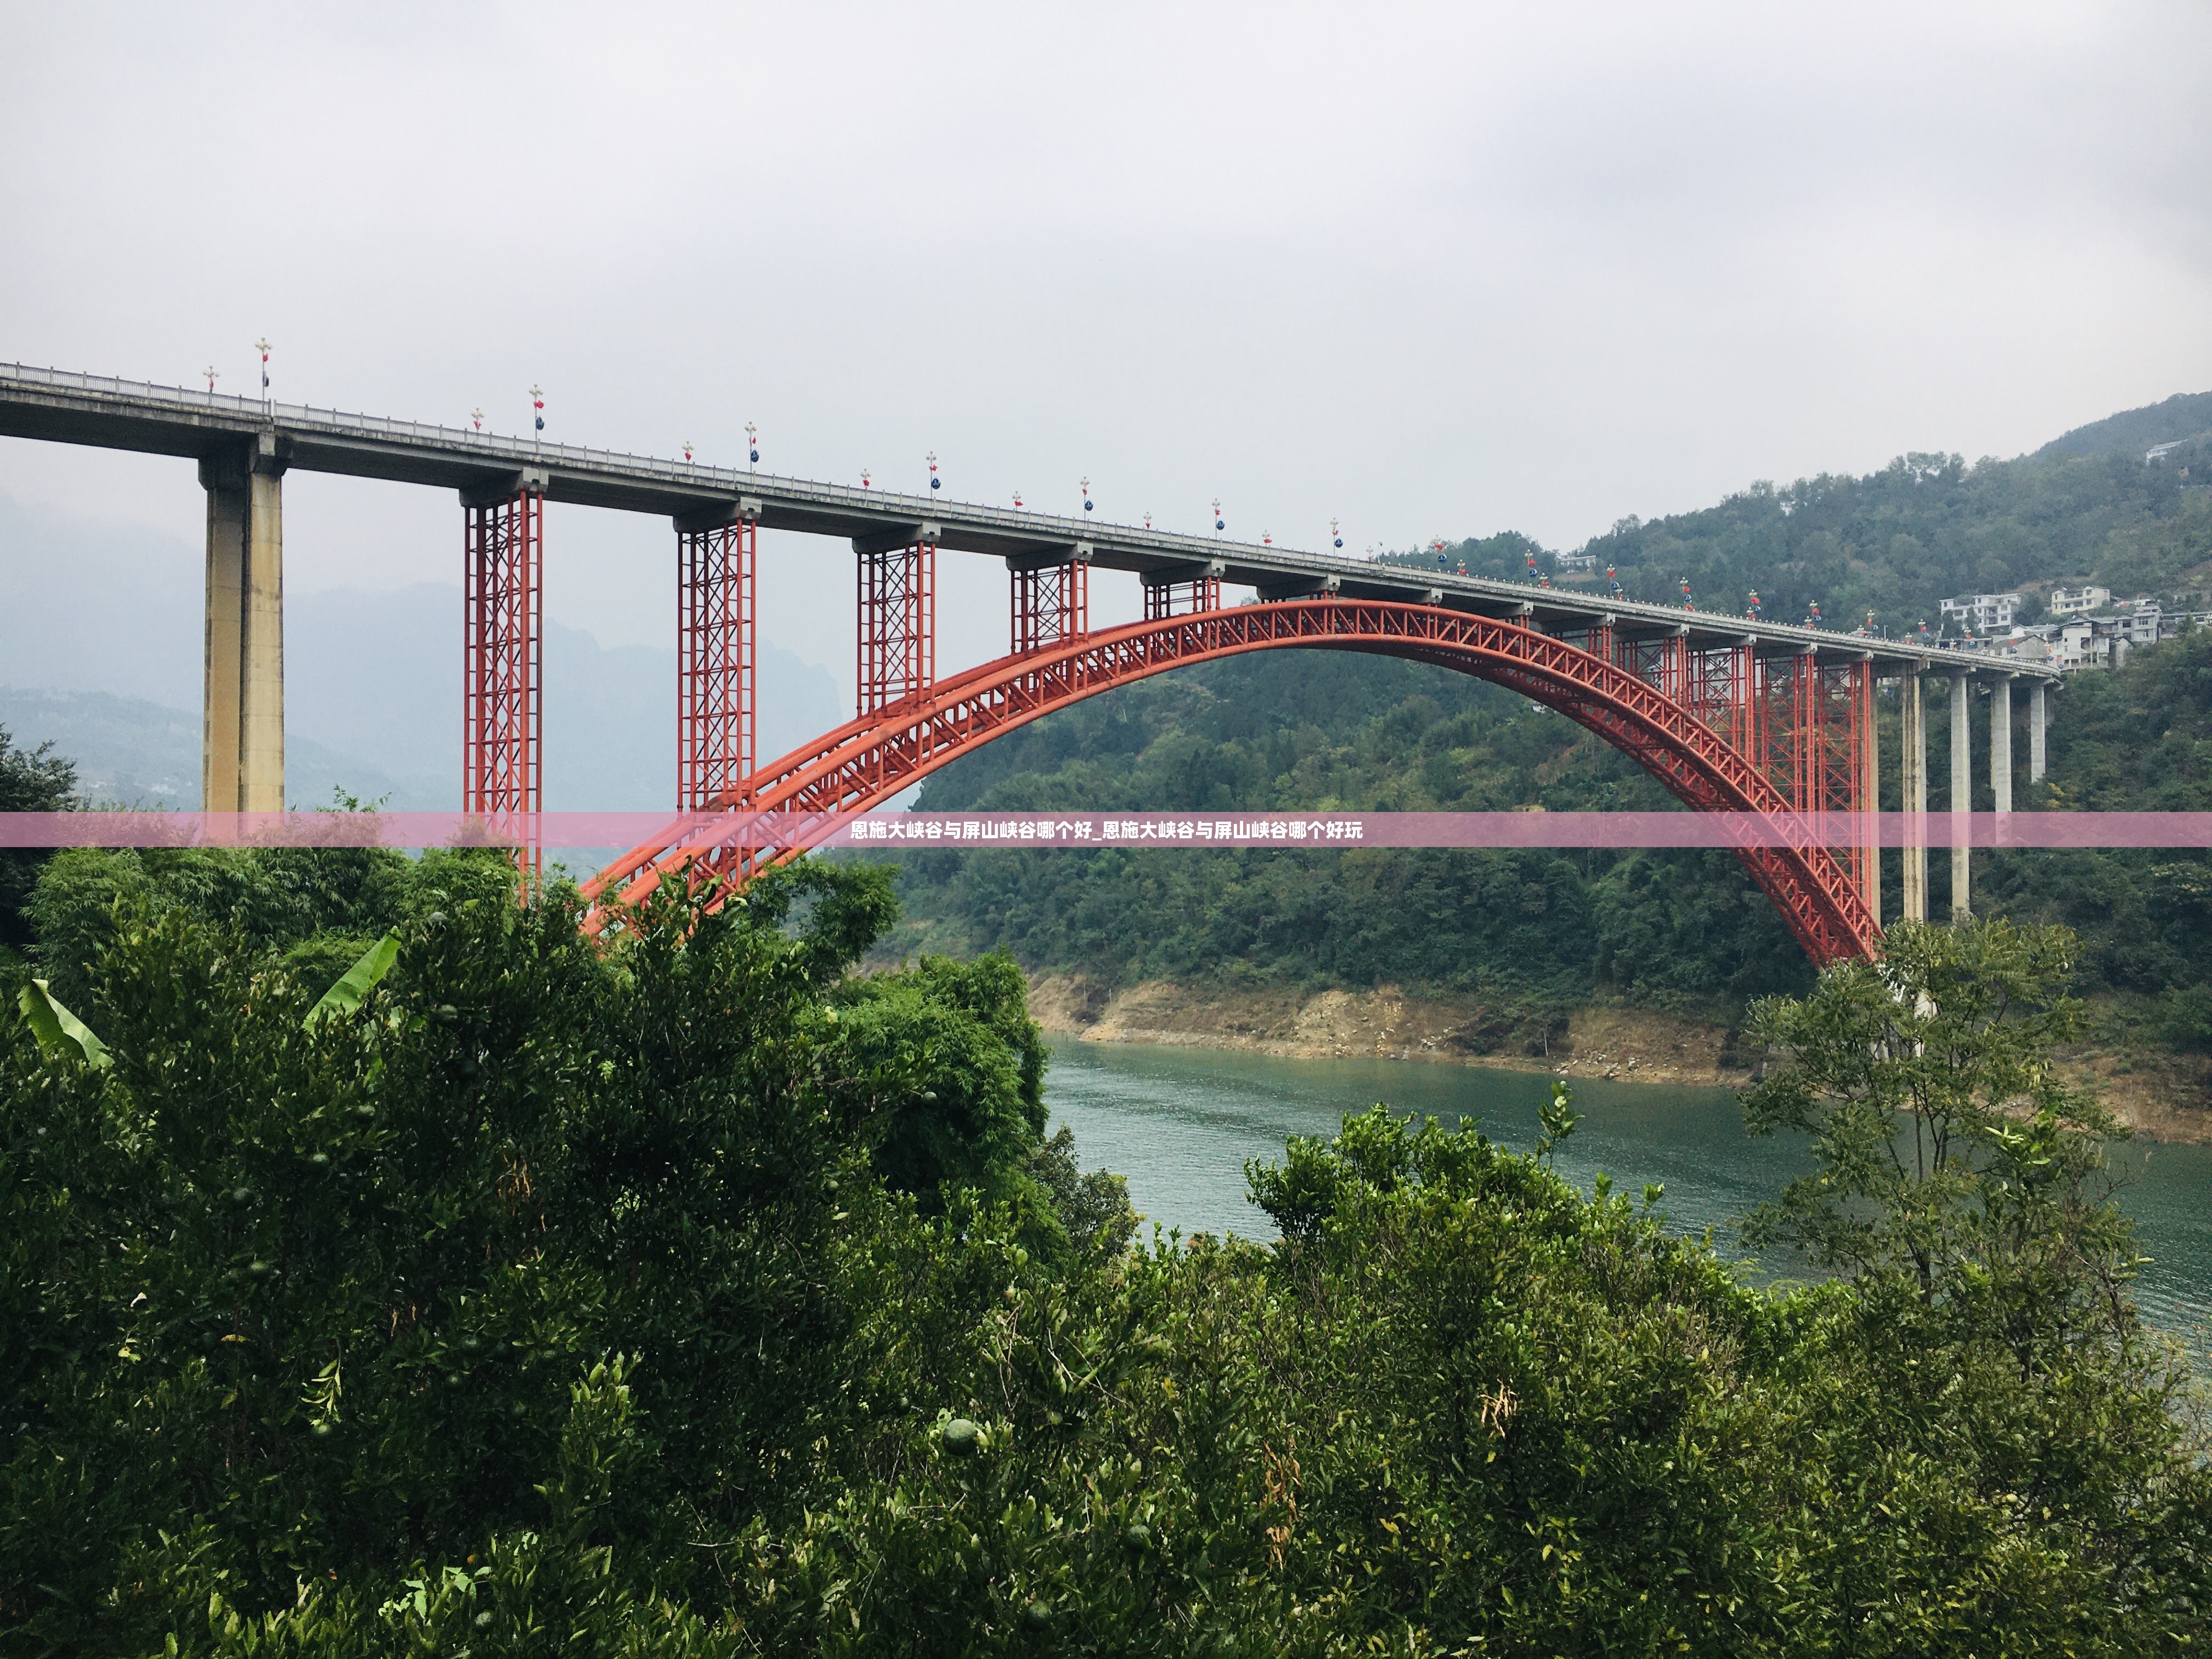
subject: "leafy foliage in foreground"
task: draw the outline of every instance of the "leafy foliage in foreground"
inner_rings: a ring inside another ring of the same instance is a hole
[[[76,772],[73,762],[54,753],[51,742],[27,750],[15,744],[5,726],[0,726],[0,812],[67,811],[76,805]],[[28,945],[31,933],[23,912],[39,873],[51,855],[35,849],[0,848],[0,958]]]
[[[1592,1198],[1474,1132],[1370,1112],[1250,1176],[1281,1245],[1201,1239],[1122,1253],[1127,1224],[1037,1132],[1038,1058],[1012,969],[990,962],[855,980],[847,969],[891,915],[880,875],[813,867],[769,881],[712,917],[672,904],[648,910],[605,957],[578,938],[573,893],[531,907],[462,894],[399,923],[398,959],[353,1008],[307,1019],[331,978],[185,907],[123,896],[75,1007],[111,1060],[0,1024],[0,1629],[12,1654],[672,1654],[2153,1653],[2201,1640],[2212,1493],[2126,1304],[2058,1341],[2033,1322],[1994,1345],[1965,1278],[1906,1294],[1886,1261],[1820,1288],[1769,1296],[1602,1184]],[[1572,1132],[1564,1097],[1545,1116],[1548,1141]]]

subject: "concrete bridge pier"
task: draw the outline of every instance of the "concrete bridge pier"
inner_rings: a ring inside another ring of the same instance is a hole
[[[1927,766],[1923,679],[1918,673],[1906,672],[1899,679],[1901,803],[1905,828],[1901,854],[1902,917],[1923,923],[1927,919],[1928,861],[1926,843]]]
[[[276,812],[284,810],[282,477],[285,466],[274,433],[262,433],[248,445],[200,460],[199,475],[207,499],[203,775],[202,809],[212,812]]]
[[[2032,682],[2029,688],[2029,769],[2031,783],[2041,782],[2046,774],[2046,730],[2048,684],[2039,678]]]
[[[1949,763],[1951,831],[1951,899],[1953,921],[1964,920],[1970,913],[1968,824],[1971,809],[1970,679],[1966,672],[1957,672],[1952,678],[1950,706],[1951,737]]]
[[[2011,696],[2013,676],[2002,673],[1993,678],[1990,687],[1990,779],[1996,812],[2008,815],[2013,809],[2013,778]]]
[[[1859,793],[1864,815],[1861,854],[1863,896],[1877,932],[1881,929],[1882,913],[1882,874],[1881,839],[1878,830],[1881,799],[1875,663],[1869,654],[1857,672],[1855,716],[1863,733]]]

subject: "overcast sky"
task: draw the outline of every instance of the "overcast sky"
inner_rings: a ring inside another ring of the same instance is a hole
[[[1570,546],[1620,517],[1697,507],[1753,479],[1875,467],[1907,448],[2010,455],[2110,411],[2212,386],[2212,5],[2185,4],[1080,7],[63,6],[0,0],[0,358],[185,383],[212,362],[226,391],[252,388],[254,338],[272,340],[277,397],[404,416],[526,428],[528,386],[546,387],[549,437],[731,462],[757,421],[766,467],[796,475],[919,487],[933,448],[955,497],[1073,508],[1085,475],[1103,514],[1195,530],[1218,495],[1233,532],[1318,547],[1334,514],[1350,550],[1516,528]],[[460,518],[449,495],[296,475],[286,483],[288,580],[311,588],[458,580]],[[665,522],[565,509],[549,526],[549,610],[610,643],[672,641],[672,541]],[[196,548],[202,508],[188,465],[0,440],[0,491],[68,515],[145,525]],[[763,627],[850,682],[850,552],[783,536],[769,539]],[[949,557],[943,670],[1005,649],[1004,573],[994,564]]]

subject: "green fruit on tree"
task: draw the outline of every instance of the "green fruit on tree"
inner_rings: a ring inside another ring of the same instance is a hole
[[[948,1422],[941,1431],[941,1444],[949,1455],[963,1458],[973,1456],[980,1449],[981,1432],[978,1424],[963,1418],[956,1418]]]

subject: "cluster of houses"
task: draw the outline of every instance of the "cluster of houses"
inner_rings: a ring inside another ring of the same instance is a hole
[[[2120,665],[2134,647],[2158,642],[2212,621],[2212,613],[2166,611],[2160,601],[2147,596],[2115,601],[2108,588],[2086,584],[2079,588],[2053,588],[2045,606],[2050,620],[2025,625],[2014,621],[2023,596],[2016,592],[1968,594],[1941,601],[1946,648],[2055,665],[2063,672]]]

